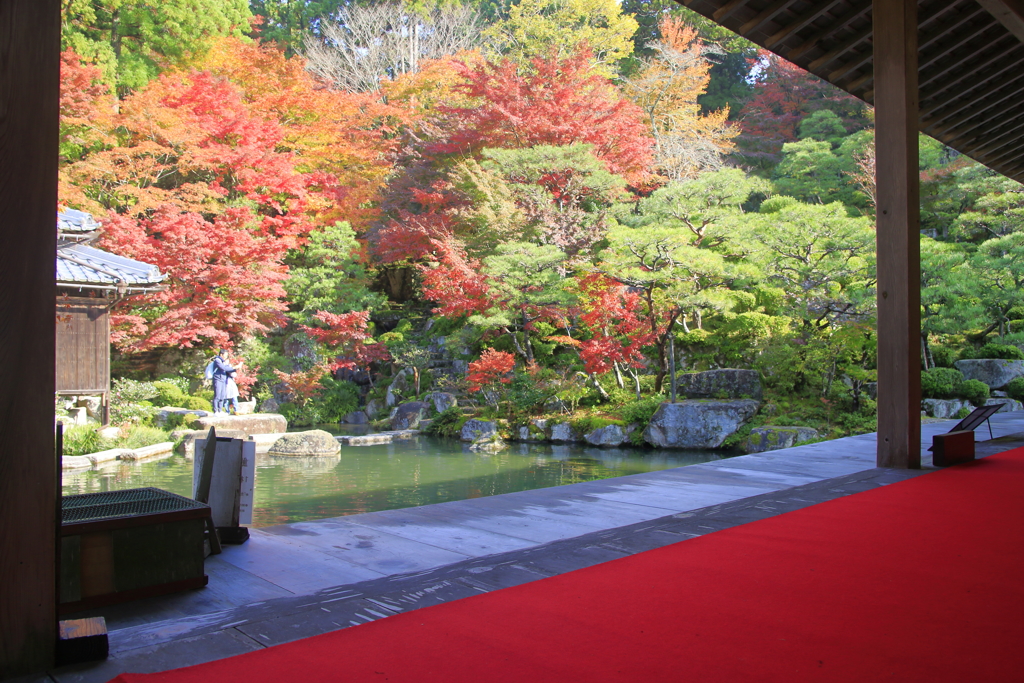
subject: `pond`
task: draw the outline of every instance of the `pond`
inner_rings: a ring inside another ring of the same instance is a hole
[[[458,441],[421,437],[374,446],[343,446],[340,458],[281,458],[258,453],[253,526],[265,526],[416,506],[582,482],[683,466],[729,457],[730,453],[710,451],[666,451],[643,449],[603,449],[574,445],[512,443],[508,449],[495,454],[473,453]],[[178,455],[164,459],[138,463],[117,461],[105,467],[63,474],[64,495],[139,487],[153,486],[191,497],[192,461]]]

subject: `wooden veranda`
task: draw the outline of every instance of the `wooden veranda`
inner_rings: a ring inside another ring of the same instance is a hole
[[[876,106],[878,208],[879,344],[879,432],[877,462],[881,467],[919,467],[919,285],[917,133],[920,129],[1001,173],[1024,181],[1024,2],[1014,0],[680,0],[685,5]],[[59,91],[60,3],[56,0],[3,0],[0,5],[0,202],[5,247],[0,254],[0,436],[0,678],[41,670],[52,663],[56,626],[55,528],[60,476],[53,456],[54,314],[55,286],[51,270],[54,251],[53,211],[56,204]]]

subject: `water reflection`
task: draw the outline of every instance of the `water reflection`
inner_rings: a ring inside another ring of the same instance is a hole
[[[254,515],[254,526],[263,526],[422,505],[581,482],[658,470],[720,459],[723,453],[703,451],[656,451],[636,449],[604,449],[567,445],[514,443],[508,449],[492,454],[475,453],[459,442],[422,437],[390,444],[343,448],[340,457],[304,458],[258,455]],[[154,486],[187,496],[191,495],[192,462],[179,455],[162,460],[135,464],[118,462],[99,469],[63,473],[64,494]]]

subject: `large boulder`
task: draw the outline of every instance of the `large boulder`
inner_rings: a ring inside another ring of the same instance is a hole
[[[644,440],[654,446],[664,448],[712,449],[720,447],[726,438],[738,430],[757,413],[759,402],[751,399],[730,400],[686,400],[675,403],[662,403],[643,433]]]
[[[401,430],[416,429],[419,425],[428,407],[427,402],[413,401],[398,406],[391,417],[391,430]]]
[[[496,433],[485,434],[478,437],[468,447],[470,451],[478,452],[491,453],[497,452],[507,448],[507,444],[501,439],[499,435]]]
[[[787,448],[819,437],[819,433],[813,428],[794,426],[764,426],[753,428],[743,446],[744,453],[758,453]]]
[[[987,400],[985,404],[986,406],[1002,404],[1002,406],[998,412],[1011,412],[1024,410],[1024,407],[1021,402],[1015,400],[1007,397],[1002,398],[991,398]]]
[[[690,399],[752,399],[760,401],[762,397],[762,388],[759,373],[753,370],[733,369],[719,369],[702,372],[681,374],[677,378],[676,386],[678,393]]]
[[[457,407],[458,403],[457,399],[454,394],[446,392],[432,392],[425,397],[426,401],[432,404],[435,411],[440,413],[449,408]]]
[[[612,424],[594,430],[588,433],[584,436],[584,440],[590,445],[602,447],[617,447],[628,441],[628,430],[622,426],[616,424]]]
[[[522,442],[543,442],[549,440],[546,432],[548,420],[544,419],[531,419],[529,424],[518,427],[515,440]]]
[[[460,435],[461,440],[467,442],[475,442],[480,438],[497,434],[497,423],[490,421],[471,419],[464,423]]]
[[[582,440],[581,436],[573,429],[569,423],[565,422],[551,424],[550,441],[558,443],[565,443],[578,442]]]
[[[344,416],[341,421],[347,424],[353,424],[358,425],[367,424],[369,420],[367,413],[364,411],[354,411]]]
[[[260,413],[277,413],[280,409],[281,404],[276,398],[268,398],[261,403],[258,408]]]
[[[401,401],[402,396],[408,393],[410,389],[410,383],[407,377],[407,372],[403,369],[397,373],[392,382],[388,387],[386,392],[385,401],[386,407],[391,408],[397,406]]]
[[[383,402],[379,399],[369,399],[364,409],[364,411],[369,419],[370,421],[375,420],[384,410]]]
[[[237,415],[217,414],[200,417],[196,423],[197,428],[208,431],[211,426],[215,427],[219,433],[222,429],[241,431],[246,435],[261,434],[283,433],[287,431],[287,421],[283,415],[268,413],[259,413],[250,415]]]
[[[957,361],[954,365],[964,375],[965,379],[978,379],[993,389],[1003,389],[1015,378],[1024,376],[1024,361],[1018,360],[986,359],[972,359]]]
[[[341,445],[334,436],[324,430],[311,430],[309,431],[288,433],[279,438],[270,448],[269,454],[275,456],[288,456],[292,457],[311,456],[329,457],[338,455],[341,449]]]
[[[921,405],[923,410],[928,416],[945,419],[954,418],[963,409],[973,410],[974,406],[968,401],[961,399],[923,399]]]

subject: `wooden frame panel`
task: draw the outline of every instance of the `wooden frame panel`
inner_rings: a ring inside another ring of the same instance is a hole
[[[60,4],[55,0],[3,0],[0,4],[0,90],[3,113],[0,119],[0,221],[4,244],[0,257],[0,434],[0,593],[0,679],[38,671],[52,665],[57,634],[56,603],[56,520],[58,471],[55,458],[53,420],[56,287],[54,277],[59,105]]]

